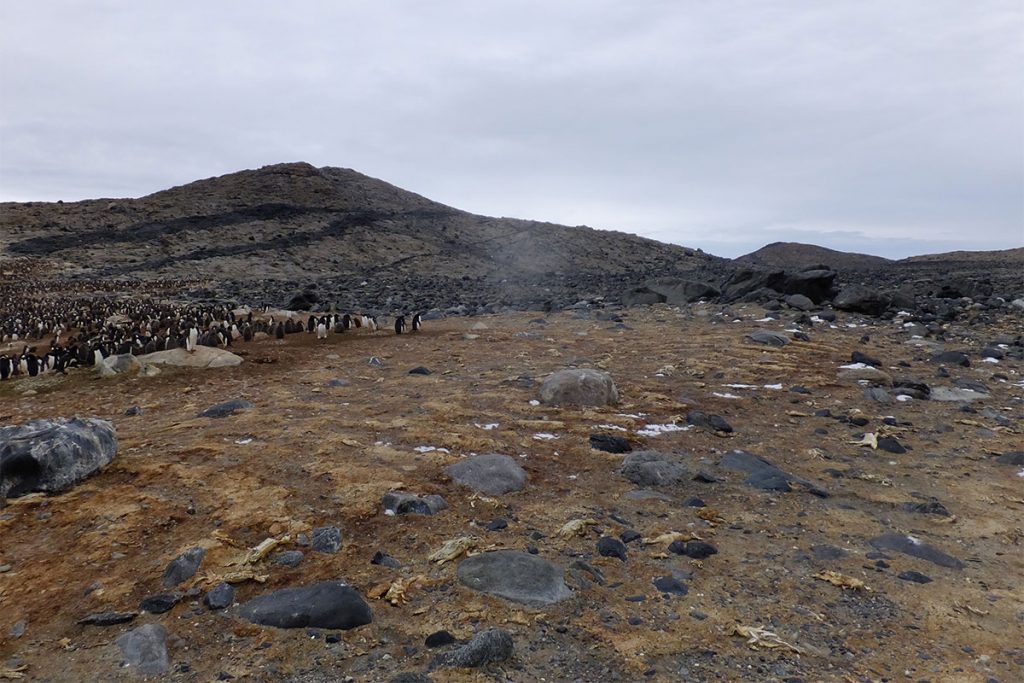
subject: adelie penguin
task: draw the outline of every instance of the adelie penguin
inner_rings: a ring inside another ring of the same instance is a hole
[[[404,316],[399,316],[395,318],[394,326],[395,334],[398,335],[402,334],[406,328],[406,322]]]
[[[420,330],[422,326],[421,313],[417,313],[413,315],[412,321],[411,328],[414,333]]]

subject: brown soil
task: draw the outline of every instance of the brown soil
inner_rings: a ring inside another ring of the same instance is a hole
[[[857,344],[865,329],[815,326],[811,341],[774,349],[744,342],[744,334],[756,328],[784,329],[783,323],[757,323],[763,312],[752,306],[737,324],[710,308],[637,310],[625,316],[630,331],[563,313],[538,326],[526,314],[432,322],[421,335],[337,335],[322,343],[305,334],[239,346],[247,361],[237,368],[206,371],[166,370],[155,378],[98,379],[88,373],[7,382],[0,386],[0,422],[14,424],[41,417],[80,415],[111,418],[119,429],[120,453],[110,467],[66,494],[11,499],[0,516],[0,616],[0,666],[25,666],[26,681],[135,680],[113,641],[125,630],[152,621],[167,626],[173,681],[211,681],[222,671],[245,681],[387,680],[400,671],[425,670],[435,653],[422,645],[426,635],[443,628],[462,638],[490,626],[508,629],[516,641],[515,659],[483,672],[434,670],[432,680],[903,680],[960,681],[1021,680],[1024,660],[1022,481],[1016,469],[991,462],[996,454],[1023,448],[1021,433],[951,404],[915,401],[887,406],[869,402],[857,384],[837,380],[837,369],[854,349],[913,366],[901,373],[931,382],[935,369],[891,327],[873,330],[870,344]],[[364,594],[399,577],[424,577],[399,606],[370,598],[375,622],[326,641],[328,633],[258,627],[187,601],[162,616],[141,614],[132,625],[103,628],[75,625],[91,612],[135,610],[141,598],[159,591],[164,565],[188,546],[209,548],[196,583],[204,586],[247,549],[272,536],[295,535],[327,523],[342,527],[345,547],[335,556],[308,552],[298,569],[261,565],[269,580],[237,585],[238,602],[280,588],[342,577]],[[567,567],[580,557],[604,573],[605,585],[577,586],[574,598],[547,609],[527,609],[460,586],[453,563],[433,565],[425,559],[446,540],[467,534],[477,538],[477,549],[538,547],[540,555]],[[719,473],[719,483],[686,482],[659,499],[633,500],[625,494],[635,488],[616,473],[622,457],[589,449],[588,436],[596,431],[628,436],[639,446],[684,453],[690,469]],[[623,401],[612,409],[561,409],[530,405],[538,391],[516,382],[524,374],[539,378],[572,362],[606,369],[616,379]],[[527,489],[494,502],[448,482],[441,468],[468,453],[518,455],[531,478]],[[758,492],[715,467],[721,452],[745,448],[829,489],[832,497]],[[596,555],[596,538],[625,530],[613,513],[649,539],[670,531],[692,533],[716,545],[720,553],[699,562],[665,553],[665,544],[630,544],[628,562]],[[892,552],[886,569],[866,558],[869,537],[891,531],[913,534],[968,563],[960,572]],[[990,407],[1020,422],[1021,363],[1006,360],[997,367],[982,363],[955,372],[992,386]],[[416,493],[441,493],[451,507],[433,517],[387,517],[380,510],[381,495],[401,486]],[[676,422],[692,407],[724,416],[737,430],[729,439],[695,429],[646,438],[635,435],[642,425]],[[897,456],[850,444],[857,431],[877,431],[885,414],[914,425],[891,431],[914,450]],[[687,597],[662,598],[650,582],[677,569],[691,572]],[[222,420],[195,417],[205,407],[234,398],[248,398],[256,407]],[[758,648],[733,632],[736,627],[765,627],[794,647]],[[843,415],[857,409],[872,422],[861,429],[809,415],[822,407]],[[904,512],[899,505],[935,497],[955,519]],[[813,577],[823,569],[861,580],[867,589],[845,589]],[[765,389],[728,389],[729,383],[804,385],[812,395]],[[582,537],[562,538],[557,530],[578,517],[597,521]],[[839,560],[815,560],[811,547],[828,544],[847,551]],[[378,549],[404,562],[402,571],[369,564]],[[911,568],[935,579],[924,586],[896,579]],[[487,533],[481,526],[499,516],[509,521],[507,530]],[[683,507],[690,496],[702,497],[710,508]],[[434,371],[429,377],[406,374],[420,364]],[[145,408],[142,417],[122,415],[133,403]],[[1011,377],[1007,383],[990,381],[995,369]],[[9,634],[18,621],[28,626],[19,638]],[[327,387],[333,377],[351,381],[346,387]],[[367,364],[371,355],[384,359],[383,369]],[[450,449],[418,454],[418,445]],[[1020,334],[1019,319],[1005,329]]]

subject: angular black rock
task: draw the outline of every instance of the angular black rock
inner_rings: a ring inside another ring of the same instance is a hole
[[[467,644],[454,650],[442,654],[432,663],[432,667],[478,668],[491,663],[501,662],[512,656],[514,648],[514,643],[512,637],[508,632],[501,629],[491,629],[474,635]]]
[[[224,609],[230,606],[234,601],[234,588],[226,582],[222,582],[210,590],[204,597],[204,605],[211,610],[215,610]]]
[[[182,598],[184,594],[177,592],[152,595],[145,598],[139,603],[139,610],[153,614],[161,614],[170,611]]]
[[[91,614],[77,621],[78,625],[109,626],[127,623],[137,618],[137,612],[104,612]]]
[[[312,529],[311,537],[311,547],[314,551],[326,554],[336,554],[342,546],[342,535],[340,529],[335,526],[325,526]]]
[[[671,576],[662,576],[654,579],[653,584],[660,592],[669,594],[680,595],[688,595],[688,586]]]
[[[672,542],[668,548],[669,552],[689,557],[693,559],[704,559],[718,553],[717,548],[710,544],[702,541],[677,541]]]
[[[934,580],[929,577],[919,572],[911,570],[907,570],[897,575],[899,579],[921,584],[929,583]]]
[[[179,584],[194,576],[207,551],[201,547],[194,547],[187,550],[169,563],[166,568],[162,578],[163,587],[169,588]]]
[[[966,565],[961,561],[914,537],[895,533],[886,533],[869,540],[870,545],[879,549],[896,551],[931,562],[940,566],[955,569],[963,569]]]

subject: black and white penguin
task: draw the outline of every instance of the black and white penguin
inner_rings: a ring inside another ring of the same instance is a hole
[[[253,332],[252,325],[248,322],[243,325],[242,337],[245,342],[251,342],[253,339]]]
[[[13,373],[12,359],[6,355],[0,355],[0,380],[7,380]]]
[[[285,326],[279,322],[276,327],[274,332],[276,340],[283,340],[285,336]]]
[[[405,331],[406,325],[405,317],[401,315],[395,318],[394,326],[395,334],[398,335],[402,334]]]
[[[316,328],[317,330],[317,321],[315,315],[310,315],[307,321],[307,333],[313,333]]]
[[[186,350],[191,353],[195,351],[197,346],[199,336],[199,332],[197,327],[194,325],[189,328],[186,344]]]
[[[347,313],[342,316],[341,323],[342,331],[351,329],[353,325],[352,320],[352,316]]]
[[[414,333],[420,330],[422,326],[421,313],[417,313],[413,315],[412,321],[411,328]]]
[[[324,316],[317,324],[316,328],[317,340],[327,339],[328,335],[327,319]]]

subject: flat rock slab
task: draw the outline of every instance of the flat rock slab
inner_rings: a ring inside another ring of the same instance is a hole
[[[758,330],[747,335],[747,338],[756,343],[768,345],[776,347],[781,347],[790,343],[790,338],[783,334],[770,331]]]
[[[100,418],[62,418],[33,420],[21,425],[0,428],[0,498],[21,496],[33,492],[59,493],[66,490],[93,474],[112,461],[119,447],[113,423]]]
[[[679,482],[688,476],[688,471],[674,456],[654,451],[638,451],[632,453],[625,458],[619,471],[621,475],[636,485],[645,487],[671,485]]]
[[[618,391],[610,375],[594,369],[581,368],[558,371],[547,377],[540,388],[540,399],[542,403],[549,405],[595,406],[613,405],[618,402]]]
[[[963,562],[912,536],[893,533],[887,533],[868,540],[871,546],[883,550],[891,550],[929,561],[939,566],[956,569],[962,569],[966,566]]]
[[[215,418],[221,418],[229,416],[240,410],[252,408],[253,404],[246,400],[242,399],[236,399],[215,405],[199,413],[198,417]]]
[[[989,394],[965,388],[943,387],[932,387],[930,395],[930,399],[934,401],[945,402],[972,402],[978,400],[985,400],[990,398]]]
[[[128,664],[136,668],[142,675],[154,675],[164,673],[169,669],[170,665],[166,644],[167,632],[163,626],[151,623],[139,627],[125,633],[117,638],[116,642]]]
[[[528,553],[514,550],[500,550],[472,556],[460,563],[457,572],[460,582],[472,589],[501,597],[514,602],[535,606],[540,606],[553,604],[571,596],[572,592],[565,583],[563,570],[552,562]]]
[[[828,493],[824,489],[810,481],[790,474],[761,457],[741,450],[733,450],[723,455],[718,465],[724,468],[749,474],[745,482],[749,486],[762,490],[770,491],[787,492],[791,491],[790,483],[796,483],[804,487],[813,494],[820,497],[827,497]]]
[[[253,623],[281,628],[318,628],[347,630],[371,623],[372,613],[368,605],[352,587],[340,581],[329,581],[302,587],[284,589],[253,599],[240,606],[239,615]]]
[[[193,352],[180,348],[172,349],[138,356],[138,360],[143,364],[169,365],[182,367],[203,368],[234,367],[242,363],[243,358],[229,351],[213,347],[197,346]]]
[[[521,490],[526,486],[528,475],[511,456],[500,454],[484,454],[466,458],[445,468],[445,472],[458,483],[488,495],[500,495]]]

